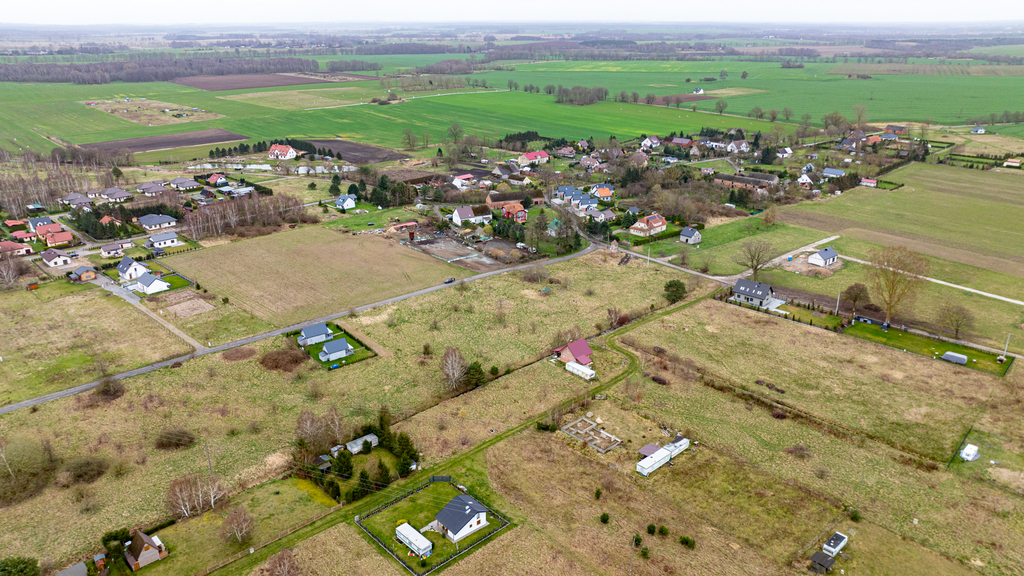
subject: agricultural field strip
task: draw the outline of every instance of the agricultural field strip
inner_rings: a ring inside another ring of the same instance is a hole
[[[336,320],[348,316],[348,310],[338,313],[302,322],[232,342],[200,350],[192,354],[185,355],[112,376],[116,380],[133,377],[167,367],[177,362],[182,362],[198,356],[216,353],[287,333],[320,323]],[[60,391],[0,407],[0,415],[17,410],[89,391],[99,384],[98,380]],[[577,253],[565,256],[479,274],[465,278],[466,281],[474,281],[498,275],[519,271],[538,266],[544,266],[574,259],[594,251],[599,247],[595,243]],[[452,288],[454,285],[441,284],[355,308],[356,313],[398,302],[421,295],[448,288]],[[682,272],[695,273],[679,268]]]
[[[466,92],[456,92],[444,94],[436,94],[420,96],[409,96],[404,98],[405,100],[409,100],[440,97],[443,96],[450,96],[472,94],[482,94],[489,93],[508,92],[508,89],[501,89],[499,90],[485,90]],[[362,103],[347,104],[323,107],[305,108],[302,110],[320,110],[372,104],[369,102],[360,102]]]

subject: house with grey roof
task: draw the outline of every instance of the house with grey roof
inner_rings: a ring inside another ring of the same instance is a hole
[[[824,267],[830,266],[836,262],[838,258],[837,252],[831,247],[828,247],[808,256],[808,264]]]
[[[436,525],[440,532],[453,543],[457,543],[475,532],[488,526],[487,517],[488,509],[471,496],[463,494],[455,497],[435,516]]]
[[[136,280],[134,284],[126,286],[129,290],[139,291],[143,293],[149,295],[164,291],[170,289],[170,283],[154,275],[147,271],[139,276]]]
[[[69,275],[70,280],[74,282],[84,282],[94,280],[97,275],[97,270],[94,268],[86,266],[80,266],[73,271]]]
[[[679,241],[689,244],[699,244],[701,241],[701,235],[700,231],[686,225],[680,232]]]
[[[845,171],[841,169],[833,168],[825,168],[822,172],[822,177],[827,178],[825,179],[845,176]]]
[[[41,253],[42,260],[50,267],[54,267],[63,266],[71,264],[71,258],[67,253],[61,250],[53,248],[51,248]]]
[[[145,248],[164,248],[176,246],[183,244],[178,238],[177,232],[169,231],[150,236],[144,244]]]
[[[325,322],[307,327],[301,330],[298,339],[298,345],[302,346],[306,346],[326,341],[333,337],[334,334]]]
[[[774,291],[770,285],[741,278],[736,283],[733,290],[735,299],[740,302],[760,307],[765,307],[774,296]]]
[[[340,195],[335,202],[335,206],[339,209],[349,210],[355,208],[357,199],[355,195]]]
[[[28,219],[27,223],[29,231],[34,233],[37,226],[41,226],[53,224],[53,222],[49,216],[43,216],[45,217],[32,218]]]
[[[136,219],[136,223],[143,227],[146,231],[154,231],[159,229],[171,227],[175,225],[177,221],[176,219],[170,216],[162,214],[147,214]]]
[[[119,276],[122,281],[128,281],[135,280],[143,274],[148,273],[148,267],[145,265],[136,261],[130,257],[126,256],[118,263],[117,268]]]
[[[101,192],[101,197],[111,202],[122,202],[134,198],[134,195],[122,189],[115,187],[106,189]]]
[[[353,355],[354,351],[353,347],[349,344],[345,338],[338,338],[324,343],[323,347],[318,356],[321,362],[335,361]]]

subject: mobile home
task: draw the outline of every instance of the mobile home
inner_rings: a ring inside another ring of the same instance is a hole
[[[593,370],[575,362],[568,362],[566,365],[566,370],[588,381],[594,378],[597,373]]]
[[[418,531],[406,522],[400,525],[396,529],[396,537],[410,549],[414,553],[422,558],[429,556],[432,552],[432,543]]]
[[[672,453],[665,448],[659,448],[655,453],[638,462],[636,467],[636,471],[645,477],[671,460]]]

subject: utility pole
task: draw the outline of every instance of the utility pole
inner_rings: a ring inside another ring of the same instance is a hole
[[[630,570],[629,572],[630,576],[631,576],[633,564],[633,559],[635,551],[634,536],[630,536],[631,559],[630,566]]]

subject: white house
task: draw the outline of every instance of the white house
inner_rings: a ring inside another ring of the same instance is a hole
[[[306,346],[326,341],[333,337],[334,333],[329,328],[325,322],[301,329],[298,339],[299,346]]]
[[[147,271],[139,276],[133,285],[126,287],[131,290],[142,292],[149,295],[170,289],[169,283],[151,274]]]
[[[806,174],[806,173],[810,173],[815,171],[815,167],[812,163],[808,163],[802,168],[802,172]]]
[[[267,156],[271,159],[284,160],[293,159],[298,155],[295,149],[287,145],[275,144],[271,146]]]
[[[67,253],[58,249],[51,248],[41,253],[42,260],[50,267],[57,267],[71,264],[71,260]]]
[[[156,248],[163,248],[177,246],[182,244],[178,239],[177,233],[173,232],[166,232],[150,236],[146,243],[147,247]]]
[[[457,543],[471,534],[488,526],[487,517],[488,509],[469,495],[460,495],[455,497],[435,516],[435,520],[441,533],[451,541]]]
[[[338,339],[329,341],[324,344],[319,356],[320,361],[324,362],[333,361],[353,355],[354,353],[353,347],[349,344],[345,338]]]
[[[335,202],[335,206],[340,209],[348,210],[356,208],[356,195],[340,195]]]
[[[732,153],[744,153],[750,151],[750,145],[748,141],[744,140],[737,140],[729,143],[726,147],[727,152]]]
[[[709,140],[704,141],[705,147],[713,149],[722,149],[727,148],[728,144],[724,141],[720,140]]]
[[[148,268],[147,266],[136,261],[132,257],[125,256],[119,263],[117,266],[119,276],[122,281],[129,281],[137,279],[142,275],[148,273]]]
[[[693,94],[698,95],[704,94],[704,92],[702,88],[697,88],[693,90]]]
[[[656,136],[650,136],[641,141],[641,146],[649,148],[657,147],[661,145],[660,139]]]
[[[477,206],[461,206],[456,209],[452,216],[452,221],[456,226],[461,226],[465,223],[480,224],[486,224],[492,220],[492,213],[486,205],[479,205]]]
[[[413,553],[422,558],[429,556],[432,552],[432,543],[418,531],[406,522],[399,525],[396,529],[396,538],[408,547]]]
[[[701,233],[692,227],[686,226],[681,231],[679,241],[689,244],[699,244],[701,241]]]
[[[171,216],[160,214],[147,214],[136,219],[136,223],[143,227],[146,231],[152,231],[170,227],[172,227],[176,224],[177,220]]]
[[[733,290],[737,301],[760,307],[765,307],[774,296],[774,291],[770,285],[741,278],[737,280]]]
[[[832,247],[828,247],[808,256],[808,263],[815,266],[826,267],[836,262],[838,258],[838,254]]]
[[[785,159],[790,158],[793,154],[793,150],[789,147],[785,147],[777,150],[776,157]]]
[[[981,126],[977,126],[970,131],[973,134],[984,134],[986,133],[986,129]]]

